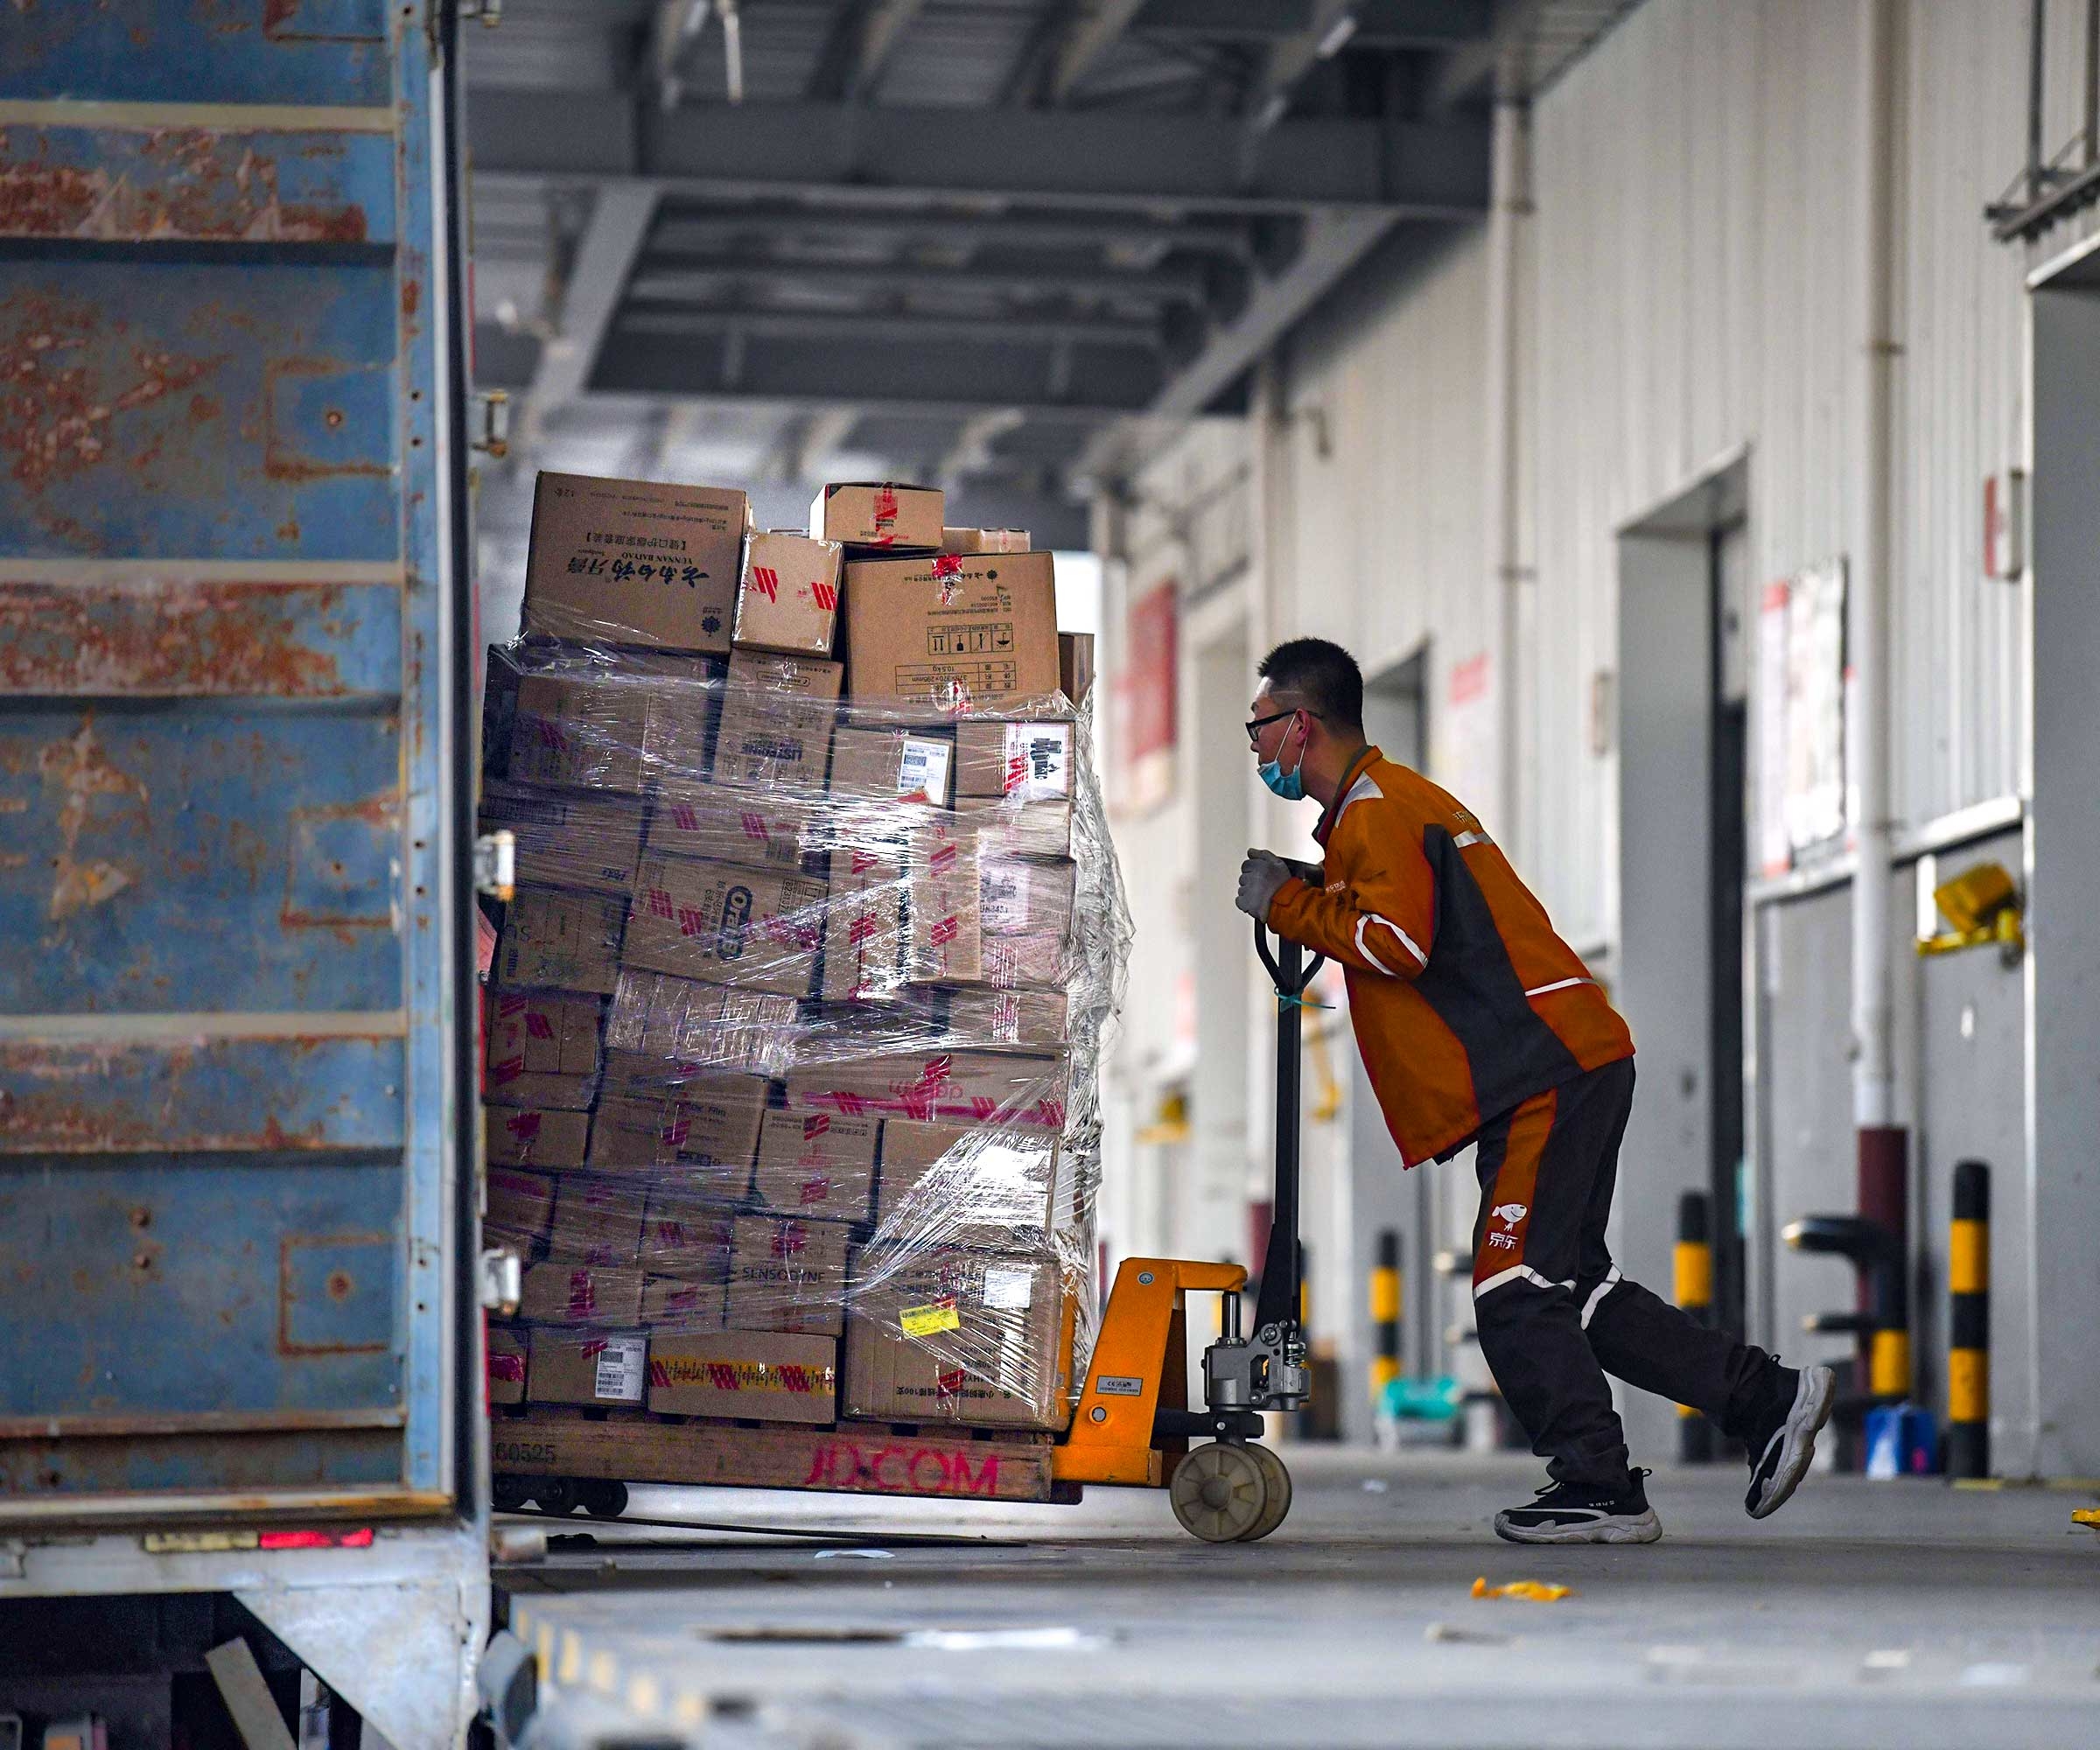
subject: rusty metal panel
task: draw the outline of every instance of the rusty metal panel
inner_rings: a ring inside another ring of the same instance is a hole
[[[98,1418],[117,1436],[149,1431],[222,1432],[228,1416],[243,1419],[248,1431],[325,1434],[347,1422],[395,1424],[402,1407],[401,1178],[398,1167],[310,1160],[192,1161],[174,1171],[164,1159],[148,1158],[126,1165],[51,1159],[38,1172],[0,1174],[0,1230],[10,1235],[10,1267],[0,1275],[0,1328],[38,1333],[35,1343],[14,1345],[0,1377],[0,1416],[94,1433]]]
[[[203,264],[153,255],[126,260],[0,261],[0,462],[11,487],[0,494],[0,550],[14,556],[376,561],[399,557],[397,300],[393,264],[257,262]]]
[[[455,1239],[461,1052],[452,978],[463,920],[446,685],[464,594],[442,522],[449,396],[442,200],[431,107],[434,0],[43,0],[0,13],[0,1320],[13,1362],[0,1370],[0,1524],[123,1515],[429,1510],[453,1491],[462,1247]]]
[[[382,244],[394,242],[393,146],[387,135],[369,132],[164,126],[130,130],[17,124],[0,129],[0,237],[94,242]]]
[[[378,581],[304,582],[244,576],[239,564],[133,568],[30,562],[18,580],[0,575],[0,692],[29,696],[257,697],[318,700],[389,696],[400,690],[402,606],[399,578],[388,567]],[[280,571],[297,577],[302,567],[287,564]]]
[[[147,1038],[26,1039],[0,1036],[0,1183],[23,1168],[19,1157],[56,1153],[398,1149],[403,1141],[403,1040],[383,1032],[258,1036],[202,1032],[200,1017],[174,1017]]]
[[[13,947],[0,961],[0,1012],[22,1014],[398,1011],[403,999],[397,878],[402,830],[399,726],[393,712],[277,711],[200,704],[144,712],[66,707],[0,716],[0,935]]]
[[[114,6],[94,0],[48,0],[0,8],[0,93],[10,98],[62,99],[90,95],[103,102],[384,105],[393,98],[387,0],[126,0]]]

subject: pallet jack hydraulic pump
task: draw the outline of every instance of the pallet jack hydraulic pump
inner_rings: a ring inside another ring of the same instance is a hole
[[[1325,962],[1316,954],[1307,966],[1300,945],[1278,937],[1274,953],[1259,920],[1254,925],[1256,948],[1272,981],[1277,998],[1276,1123],[1272,1219],[1251,1325],[1243,1317],[1248,1274],[1241,1265],[1158,1258],[1127,1258],[1118,1270],[1070,1432],[1054,1454],[1054,1474],[1062,1484],[1097,1483],[1166,1488],[1179,1523],[1208,1542],[1256,1541],[1279,1527],[1292,1505],[1292,1480],[1280,1458],[1259,1442],[1264,1411],[1295,1411],[1311,1401],[1311,1378],[1299,1315],[1299,1072],[1303,994]],[[1186,1293],[1221,1294],[1220,1334],[1202,1354],[1203,1407],[1187,1404]]]

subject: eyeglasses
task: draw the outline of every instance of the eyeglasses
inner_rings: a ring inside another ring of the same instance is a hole
[[[1250,720],[1245,724],[1250,748],[1258,747],[1258,734],[1262,729],[1272,724],[1295,717],[1306,708],[1301,707],[1284,710]],[[1307,711],[1306,715],[1318,715]]]

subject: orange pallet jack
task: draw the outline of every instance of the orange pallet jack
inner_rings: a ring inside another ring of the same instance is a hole
[[[1279,1457],[1259,1443],[1264,1411],[1297,1411],[1312,1398],[1306,1342],[1299,1324],[1299,1069],[1303,994],[1325,962],[1318,954],[1306,967],[1300,945],[1278,937],[1274,954],[1257,919],[1254,942],[1277,996],[1276,1124],[1273,1214],[1250,1335],[1242,1327],[1242,1298],[1249,1273],[1238,1264],[1133,1257],[1120,1264],[1070,1432],[1054,1451],[1053,1474],[1060,1483],[1166,1488],[1177,1521],[1195,1536],[1213,1543],[1258,1541],[1280,1526],[1292,1506],[1292,1479]],[[1203,1354],[1204,1406],[1188,1407],[1186,1296],[1192,1292],[1222,1294],[1221,1334]]]

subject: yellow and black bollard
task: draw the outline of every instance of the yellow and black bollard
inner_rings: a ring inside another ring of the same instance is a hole
[[[1388,1387],[1401,1373],[1402,1297],[1400,1265],[1401,1235],[1395,1229],[1381,1229],[1377,1236],[1376,1260],[1369,1278],[1369,1312],[1374,1328],[1374,1347],[1369,1372],[1369,1383],[1374,1413],[1383,1408]]]
[[[1945,1465],[1950,1478],[1978,1478],[1989,1475],[1989,1169],[1984,1162],[1965,1159],[1955,1168],[1948,1278],[1950,1290]]]
[[[1678,1206],[1677,1238],[1673,1255],[1674,1291],[1677,1305],[1703,1325],[1712,1321],[1713,1293],[1713,1256],[1709,1198],[1705,1193],[1695,1191],[1683,1193]],[[1710,1463],[1714,1456],[1714,1428],[1704,1415],[1689,1406],[1679,1405],[1679,1460],[1685,1463]]]

